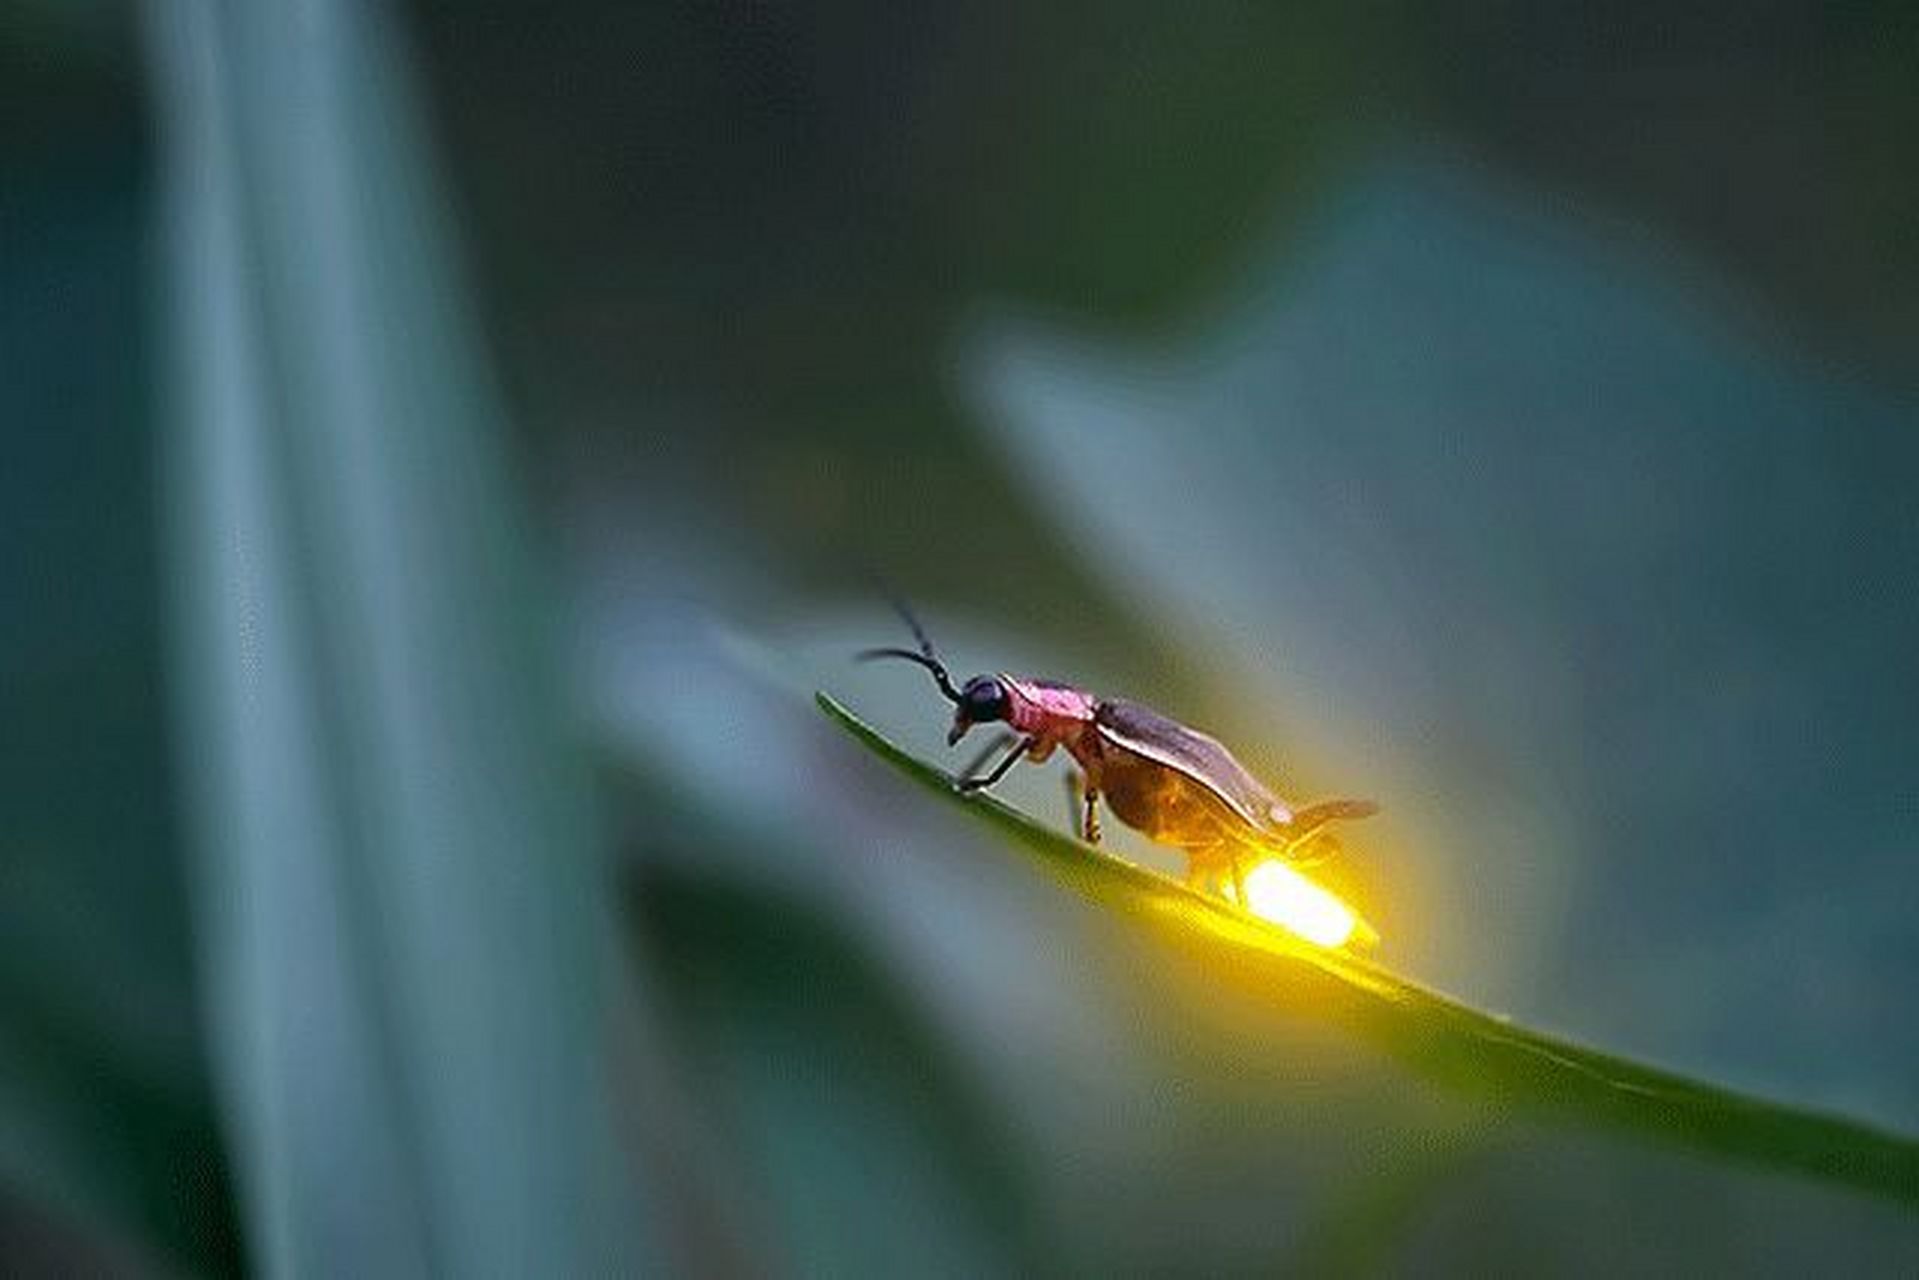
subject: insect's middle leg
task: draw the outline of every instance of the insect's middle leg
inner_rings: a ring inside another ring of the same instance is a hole
[[[1088,843],[1098,844],[1102,838],[1097,810],[1100,793],[1090,778],[1083,779],[1080,773],[1068,769],[1064,779],[1069,803],[1068,812],[1069,822]]]

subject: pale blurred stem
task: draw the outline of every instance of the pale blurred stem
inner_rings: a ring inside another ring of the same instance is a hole
[[[384,5],[345,0],[154,0],[146,9],[159,112],[174,417],[165,436],[172,675],[209,1044],[254,1262],[270,1274],[617,1274],[657,1252],[650,1189],[618,1158],[607,1024],[617,949],[599,838],[504,427],[462,282],[403,48]],[[638,1005],[621,1044],[629,1068],[669,1075]]]

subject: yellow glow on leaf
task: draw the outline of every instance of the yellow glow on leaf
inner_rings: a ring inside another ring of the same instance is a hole
[[[1245,878],[1246,906],[1253,914],[1280,926],[1320,947],[1335,948],[1354,940],[1371,941],[1374,935],[1354,911],[1331,892],[1281,861],[1260,862]]]

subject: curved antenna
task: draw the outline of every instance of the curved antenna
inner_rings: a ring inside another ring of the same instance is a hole
[[[957,706],[962,700],[945,665],[923,627],[904,601],[887,591],[889,602],[912,631],[919,644],[918,652],[902,648],[885,647],[866,650],[856,655],[858,660],[865,661],[881,658],[896,658],[912,662],[925,668],[931,673],[941,693]]]
[[[902,648],[877,648],[863,651],[856,655],[857,659],[863,661],[889,657],[906,660],[926,668],[932,675],[942,694],[950,701],[957,705],[961,700],[961,695],[954,686],[946,669],[939,660],[915,651]]]

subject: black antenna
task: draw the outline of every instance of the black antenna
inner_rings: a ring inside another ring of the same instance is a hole
[[[958,705],[961,701],[961,695],[954,685],[947,669],[922,625],[902,599],[887,590],[886,594],[890,604],[906,623],[919,643],[919,651],[893,647],[885,647],[866,650],[857,655],[858,660],[865,661],[881,658],[897,658],[912,662],[925,668],[931,673],[941,693],[950,701]]]

